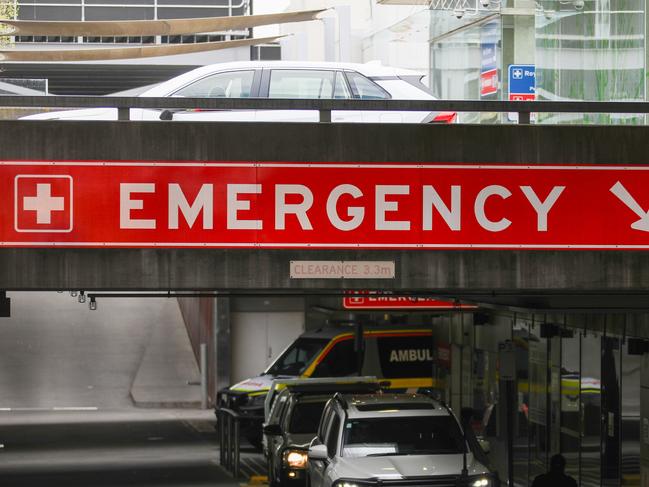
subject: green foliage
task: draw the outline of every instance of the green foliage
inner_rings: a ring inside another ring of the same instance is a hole
[[[3,0],[0,0],[0,34],[6,33],[10,30],[7,26],[1,23],[1,19],[12,19],[16,17],[18,12],[18,7],[15,2]],[[0,46],[4,46],[8,45],[10,41],[10,37],[0,35]]]

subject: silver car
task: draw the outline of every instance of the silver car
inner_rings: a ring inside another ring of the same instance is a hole
[[[325,407],[316,438],[312,441],[308,455],[310,487],[369,487],[373,486],[392,487],[415,485],[419,486],[452,487],[463,485],[470,487],[495,487],[497,480],[471,451],[457,419],[446,406],[423,395],[413,394],[375,394],[371,395],[336,395]]]

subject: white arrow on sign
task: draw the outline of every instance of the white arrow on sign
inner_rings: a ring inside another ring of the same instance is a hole
[[[609,190],[617,197],[635,213],[641,218],[637,221],[631,224],[631,228],[641,231],[649,232],[649,212],[645,211],[623,185],[618,180]]]

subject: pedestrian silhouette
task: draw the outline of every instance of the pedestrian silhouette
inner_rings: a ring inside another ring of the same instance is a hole
[[[531,487],[577,487],[577,483],[574,478],[565,474],[566,459],[560,454],[556,454],[550,458],[550,470],[546,473],[538,475],[534,480]]]

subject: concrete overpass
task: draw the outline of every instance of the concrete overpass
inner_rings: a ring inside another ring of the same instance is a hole
[[[606,307],[606,296],[613,296],[617,304],[622,294],[625,307],[644,307],[642,295],[647,289],[649,263],[645,251],[629,246],[622,250],[559,247],[518,250],[515,245],[505,249],[465,248],[348,249],[200,248],[62,248],[13,247],[10,241],[0,249],[0,289],[15,290],[87,289],[92,290],[278,290],[292,292],[365,288],[450,295],[466,299],[513,305],[565,306],[565,296],[578,297],[579,305]],[[645,164],[649,145],[647,127],[583,126],[478,126],[466,125],[432,126],[352,124],[309,124],[98,122],[64,122],[7,121],[0,123],[0,144],[3,161],[173,161],[364,162],[404,164],[475,164],[629,166]],[[395,279],[291,279],[290,260],[395,261]],[[636,195],[640,205],[646,205],[642,195]],[[500,218],[506,216],[505,210],[496,210]],[[636,218],[629,210],[630,224]]]

